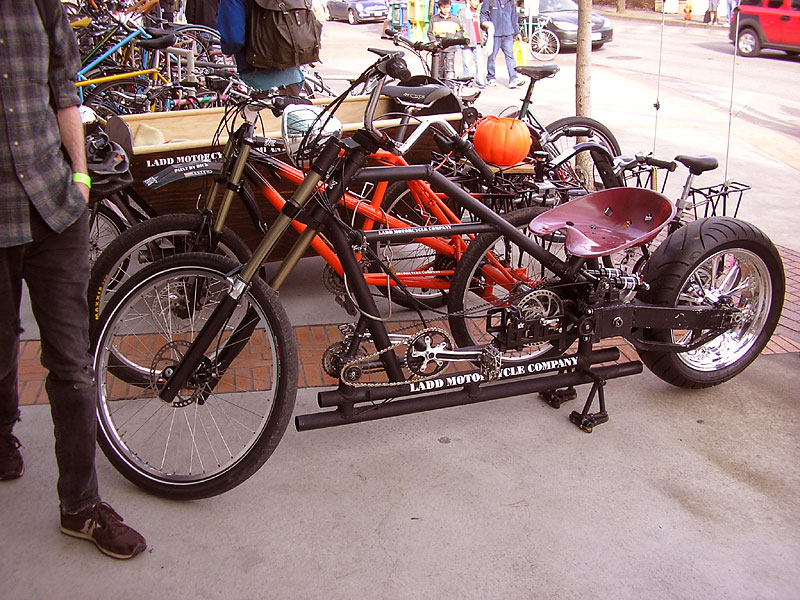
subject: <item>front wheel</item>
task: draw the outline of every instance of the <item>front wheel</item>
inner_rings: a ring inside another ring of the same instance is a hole
[[[94,356],[98,393],[98,436],[100,445],[112,465],[133,483],[154,494],[177,499],[195,499],[221,494],[246,480],[268,459],[280,440],[291,416],[297,389],[298,366],[296,341],[288,318],[273,291],[257,277],[238,300],[232,314],[215,328],[216,334],[197,367],[171,402],[162,401],[158,392],[220,303],[230,295],[229,273],[239,265],[235,261],[210,254],[190,253],[166,259],[147,267],[124,284],[102,315]],[[114,374],[119,354],[130,364],[140,365],[148,374],[147,385],[131,385]]]
[[[530,42],[530,46],[532,54],[537,60],[544,61],[550,60],[556,56],[560,49],[560,42],[555,33],[547,29],[543,29],[531,35]]]
[[[212,252],[233,258],[243,263],[250,258],[250,249],[229,227],[223,227],[216,244],[212,250],[208,222],[201,214],[168,214],[152,218],[132,226],[107,244],[92,266],[87,293],[91,316],[90,321],[90,331],[94,326],[112,293],[136,272],[146,266],[164,258],[187,252]]]
[[[348,20],[349,24],[354,25],[358,24],[360,22],[356,13],[353,9],[349,9],[348,12]]]
[[[692,222],[676,231],[662,243],[647,262],[643,275],[651,290],[638,294],[641,299],[652,304],[670,306],[708,306],[721,302],[736,309],[738,320],[732,328],[696,349],[684,352],[662,351],[641,351],[640,356],[651,371],[666,382],[685,388],[705,388],[724,382],[741,372],[759,355],[769,340],[778,322],[785,292],[785,278],[781,259],[774,245],[760,230],[745,222],[725,217],[715,217]],[[642,332],[645,340],[673,343],[687,344],[706,331],[653,329]]]

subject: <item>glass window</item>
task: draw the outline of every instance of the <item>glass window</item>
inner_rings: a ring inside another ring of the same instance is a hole
[[[784,0],[768,0],[768,6],[769,8],[778,9],[782,7]]]

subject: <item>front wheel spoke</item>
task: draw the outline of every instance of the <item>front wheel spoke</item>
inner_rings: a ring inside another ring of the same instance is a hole
[[[193,469],[194,456],[197,455],[197,458],[200,465],[200,472],[204,472],[205,470],[204,466],[196,440],[197,421],[200,420],[200,424],[205,432],[205,428],[202,423],[202,419],[199,419],[199,408],[195,403],[194,412],[193,424],[190,424],[188,417],[184,410],[184,415],[191,440],[190,458],[188,472],[189,475],[193,474],[194,470]]]
[[[160,470],[163,472],[166,459],[170,444],[175,421],[175,411],[173,411],[170,420],[169,430],[168,432],[161,463]]]

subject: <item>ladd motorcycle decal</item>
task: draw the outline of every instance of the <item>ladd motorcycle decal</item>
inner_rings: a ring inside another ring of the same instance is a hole
[[[523,365],[507,367],[500,369],[497,380],[547,372],[560,369],[577,367],[578,361],[578,356],[570,356],[540,361]],[[479,372],[469,372],[433,379],[416,382],[412,382],[409,386],[409,392],[427,391],[464,385],[468,383],[477,383],[487,381]]]

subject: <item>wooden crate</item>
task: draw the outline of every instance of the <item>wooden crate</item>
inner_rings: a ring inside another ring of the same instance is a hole
[[[209,180],[201,178],[186,180],[153,191],[141,183],[168,166],[202,160],[219,160],[228,136],[224,131],[216,135],[225,111],[223,108],[204,109],[112,117],[106,125],[107,134],[127,151],[129,156],[135,192],[144,199],[156,214],[183,213],[194,213]],[[227,225],[243,238],[252,249],[262,238],[242,204],[235,201],[226,220]],[[335,114],[343,124],[344,135],[351,134],[363,126],[363,116],[368,96],[348,97]],[[430,161],[433,142],[431,135],[427,134],[412,155],[405,157],[410,163],[423,164]],[[263,128],[256,133],[270,137],[280,137],[280,119],[267,109],[261,113]],[[379,102],[375,115],[388,115],[399,112],[391,98],[383,97]],[[260,207],[266,223],[271,224],[278,212],[264,199]],[[460,129],[462,113],[458,112],[442,113],[456,129]],[[386,118],[374,122],[378,128],[391,130],[400,119]],[[275,186],[286,197],[290,196],[294,187]],[[283,246],[288,247],[295,237],[290,234]],[[317,99],[313,104],[325,104],[330,99]],[[443,108],[452,110],[453,104],[444,104]],[[279,247],[276,259],[282,254]]]

